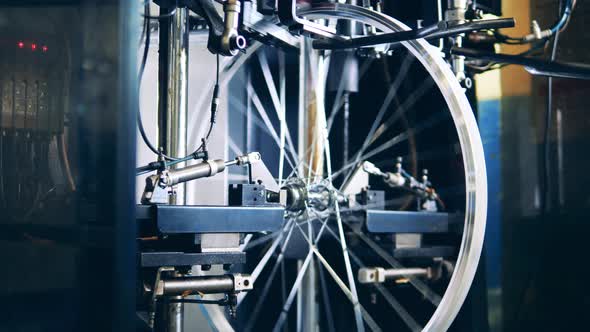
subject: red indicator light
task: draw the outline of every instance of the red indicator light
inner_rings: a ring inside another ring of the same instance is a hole
[[[42,46],[42,50],[43,52],[47,52],[48,51],[48,47],[46,46]]]
[[[33,43],[32,45],[31,43],[31,50],[34,51],[37,49],[37,44]]]
[[[22,48],[20,49],[24,48],[25,45],[24,42],[20,41],[17,43],[18,48]]]

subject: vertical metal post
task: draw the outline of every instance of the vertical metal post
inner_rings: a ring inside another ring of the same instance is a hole
[[[347,165],[349,158],[349,127],[350,109],[350,105],[349,92],[347,91],[343,93],[343,158],[342,165]]]
[[[160,27],[159,84],[159,98],[158,121],[159,147],[163,147],[166,154],[175,157],[184,157],[187,153],[187,126],[188,92],[189,40],[189,10],[185,7],[177,7],[172,16],[167,20],[168,24],[162,23]],[[181,332],[183,328],[183,303],[169,303],[160,311],[163,321],[156,330],[164,330],[168,332]],[[185,204],[185,184],[176,186],[174,194],[170,196],[170,204]],[[160,14],[164,15],[172,12],[174,8],[160,7]],[[184,166],[184,163],[176,164],[176,168]]]
[[[246,104],[246,151],[254,151],[253,144],[254,136],[253,138],[254,132],[254,125],[252,103],[248,95],[245,102]],[[251,78],[251,73],[249,68],[246,73],[246,82],[250,82]]]
[[[167,44],[167,53],[161,49],[161,53],[166,53],[167,64],[160,60],[160,66],[167,66],[166,70],[160,70],[160,83],[166,85],[160,88],[160,116],[159,129],[160,137],[166,141],[160,143],[165,149],[166,154],[177,157],[184,157],[187,153],[187,125],[188,91],[189,42],[189,10],[185,7],[179,7],[168,21],[167,31],[160,34],[166,34]],[[180,184],[175,189],[175,195],[171,196],[170,204],[185,204],[185,184]],[[176,167],[182,167],[184,164],[177,164]]]
[[[311,143],[307,141],[308,132],[307,134],[307,91],[306,92],[307,86],[308,74],[306,50],[305,47],[306,45],[304,37],[301,37],[300,42],[299,65],[299,79],[298,86],[299,86],[298,97],[298,156],[304,160],[300,165],[298,170],[299,174],[305,174],[306,170],[308,154],[307,149],[307,145]]]
[[[299,170],[301,174],[307,174],[310,160],[312,160],[311,166],[315,174],[323,169],[323,141],[317,125],[318,119],[318,102],[323,103],[323,98],[318,98],[316,87],[317,85],[311,72],[313,64],[309,57],[309,52],[312,52],[310,42],[302,37],[301,42],[299,61],[299,99],[298,154],[303,161]],[[297,295],[297,331],[317,331],[318,321],[318,307],[316,299],[316,281],[315,264],[311,263],[308,267],[300,289]],[[308,230],[308,236],[313,239],[310,222]],[[307,149],[312,144],[316,146],[310,150]],[[303,261],[299,261],[298,264],[301,269]],[[315,77],[316,81],[321,79],[320,77]],[[319,76],[319,70],[315,69],[318,73],[317,76]]]
[[[467,0],[448,0],[448,8],[445,14],[445,20],[450,21],[461,23],[465,21],[465,14],[467,10]],[[451,55],[451,62],[453,70],[459,82],[463,82],[467,78],[465,72],[465,56]],[[454,42],[454,46],[458,47],[462,47],[463,35],[459,35],[453,38]]]
[[[564,174],[563,150],[563,129],[562,114],[562,110],[558,108],[556,111],[556,122],[557,140],[556,144],[557,148],[557,164],[558,172],[557,176],[558,188],[558,198],[559,208],[563,208],[565,204]]]
[[[167,332],[183,332],[183,315],[184,307],[183,303],[169,303],[167,308],[168,312],[167,314],[168,322],[168,328]],[[175,299],[182,299],[181,295],[176,297],[172,297]]]

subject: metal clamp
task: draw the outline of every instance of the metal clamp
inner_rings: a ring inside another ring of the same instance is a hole
[[[238,34],[238,26],[241,2],[237,0],[228,0],[223,4],[224,16],[224,29],[220,41],[220,55],[232,56],[236,55],[239,51],[245,49],[247,45],[246,39],[242,36]]]

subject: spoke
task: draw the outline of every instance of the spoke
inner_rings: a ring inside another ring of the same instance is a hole
[[[262,51],[257,53],[259,62],[265,81],[269,93],[280,123],[281,141],[281,148],[283,155],[284,153],[285,137],[289,144],[289,150],[294,160],[298,160],[297,152],[294,149],[294,145],[285,118],[285,105],[281,103],[272,75],[266,56]]]
[[[313,139],[311,144],[309,144],[305,151],[300,157],[295,166],[297,169],[303,163],[310,152],[314,147],[316,142],[319,135],[314,135]],[[337,108],[336,111],[333,110],[327,122],[328,130],[328,134],[331,132],[332,126],[340,108]],[[362,78],[365,74],[369,68],[373,60],[369,59],[369,60],[365,61],[361,67],[359,73],[359,77]],[[292,177],[295,172],[293,169],[287,178]],[[312,150],[311,154],[312,156],[314,152]],[[312,177],[308,175],[308,179]]]
[[[378,283],[372,284],[382,295],[390,305],[398,314],[411,330],[416,332],[418,331],[422,331],[422,328],[413,318],[407,311],[384,286]],[[364,263],[349,249],[349,254],[354,263],[361,268],[366,267]],[[340,241],[338,237],[332,230],[328,228],[328,232],[336,241]]]
[[[251,107],[247,106],[247,110],[244,110],[242,103],[233,95],[229,97],[229,104],[233,107],[244,116],[249,117],[248,122],[248,126],[250,127],[248,132],[251,133],[252,131],[251,125],[253,124],[255,125],[270,136],[276,143],[278,147],[280,144],[278,136],[274,136],[276,132],[274,133],[268,129],[267,125],[259,118],[252,113],[248,113],[248,108],[251,112]],[[248,150],[250,151],[252,143],[250,142]],[[249,105],[252,103],[246,103]]]
[[[247,92],[248,96],[251,100],[255,108],[265,124],[268,131],[274,140],[278,143],[280,148],[280,140],[278,135],[266,111],[265,110],[263,105],[253,87],[250,82],[247,82]]]
[[[281,136],[281,142],[283,145],[281,149],[281,153],[279,165],[279,179],[278,183],[280,187],[283,181],[284,161],[284,145],[285,133],[287,124],[286,119],[286,88],[285,65],[285,54],[282,52],[278,52],[279,56],[279,88],[280,100],[279,100],[281,107],[282,117],[280,134]],[[293,143],[291,140],[290,144],[293,150],[294,148]],[[294,159],[297,160],[297,158]]]
[[[267,295],[269,291],[275,276],[280,266],[282,271],[282,285],[284,285],[284,251],[289,241],[293,227],[291,227],[288,235],[285,241],[282,246],[278,257],[262,289],[262,291],[258,299],[255,307],[250,315],[248,322],[246,326],[245,331],[250,331],[253,327],[265,301]],[[293,222],[296,223],[296,221]]]
[[[271,246],[257,265],[251,274],[252,282],[255,282],[257,278],[264,268],[277,247],[282,239],[284,234],[285,234],[284,229],[275,240]],[[292,233],[293,225],[293,221],[290,221],[286,227],[289,229],[285,243],[287,243]]]
[[[286,292],[286,278],[285,265],[284,261],[285,260],[281,261],[281,297],[283,304],[286,300],[287,295]]]
[[[372,150],[362,157],[365,158],[369,158],[405,140],[409,137],[409,133],[416,135],[420,133],[424,130],[429,128],[439,123],[443,120],[447,118],[447,114],[441,113],[431,117],[427,120],[422,122],[417,126],[391,139],[382,145]]]
[[[372,331],[382,331],[378,326],[374,320],[359,302],[358,299],[351,290],[346,285],[329,264],[321,254],[315,245],[312,245],[311,248],[312,252],[315,254],[319,261],[325,268],[353,305],[355,309],[357,308],[361,315],[361,321],[360,327],[357,323],[357,331],[364,331],[364,327],[363,320],[365,321]],[[305,233],[298,223],[297,225],[299,230],[307,242],[311,245],[311,241],[305,234]]]
[[[243,244],[240,245],[240,251],[243,252],[246,247],[247,247],[251,240],[253,236],[252,234],[248,234],[244,237]]]
[[[277,332],[281,329],[287,318],[288,312],[290,308],[295,297],[299,291],[303,278],[306,273],[312,259],[313,255],[313,251],[310,250],[304,261],[288,296],[287,300],[284,305],[281,313],[273,329],[273,332]]]
[[[308,144],[308,147],[300,158],[295,166],[297,168],[303,163],[308,155],[313,155],[315,151],[315,147],[317,140],[317,139],[320,135],[315,134],[313,138],[311,144]],[[337,112],[331,114],[330,117],[327,122],[328,124],[328,134],[330,133],[333,121],[335,117],[337,114]],[[287,178],[289,178],[293,176],[294,172],[295,171],[291,171],[291,172]],[[308,174],[307,179],[311,179],[311,171]],[[311,170],[311,166],[312,165],[309,165],[307,170]]]
[[[379,284],[374,284],[375,288],[377,289],[390,305],[397,312],[400,317],[413,332],[418,332],[424,330],[403,307],[383,285]]]
[[[386,113],[391,103],[394,99],[404,78],[406,77],[414,58],[410,53],[404,59],[399,72],[394,81],[391,85],[387,95],[386,96],[377,115],[374,120],[372,125],[367,135],[363,144],[357,153],[356,152],[355,162],[359,162],[360,157],[366,148],[370,143],[374,134]]]
[[[339,170],[333,174],[334,177],[338,176],[347,170],[357,165],[362,160],[366,160],[408,139],[411,132],[415,135],[419,134],[424,130],[429,128],[439,123],[443,120],[447,118],[447,115],[443,113],[439,113],[425,121],[421,122],[420,125],[410,129],[390,139],[374,149],[363,155],[359,158],[359,162],[351,162],[345,165]],[[348,178],[352,173],[352,171],[349,171]]]
[[[328,332],[335,332],[334,321],[332,311],[330,306],[329,297],[327,289],[327,285],[324,274],[323,268],[318,261],[317,268],[319,272],[320,284],[322,292],[322,296],[323,300],[324,308],[326,315],[328,327]]]
[[[351,227],[352,231],[357,235],[383,259],[395,269],[402,269],[405,267],[400,263],[388,253],[384,250],[376,243],[361,232]],[[411,276],[407,276],[410,282],[416,289],[422,293],[424,297],[430,301],[434,306],[438,306],[441,301],[441,297],[432,290],[431,291],[430,287],[415,277]]]
[[[371,139],[371,143],[378,139],[381,135],[399,119],[409,109],[427,92],[434,86],[434,81],[430,79],[426,79],[404,102],[395,112],[382,126],[380,126]]]
[[[275,238],[283,232],[281,231],[277,231],[270,234],[265,235],[255,240],[250,241],[244,248],[244,252],[245,251],[249,250],[255,247],[266,243]]]
[[[229,147],[236,155],[237,156],[241,156],[245,154],[242,151],[230,136],[228,134],[228,143]]]
[[[229,103],[237,110],[248,117],[248,131],[251,133],[252,131],[251,125],[252,123],[265,132],[270,136],[280,149],[280,141],[275,131],[270,130],[269,123],[264,122],[252,113],[249,106],[247,107],[247,111],[244,111],[240,101],[237,100],[235,96],[229,96]],[[257,105],[261,105],[257,95],[252,96],[252,100],[255,105],[255,109],[259,110]],[[246,144],[249,146],[248,151],[251,151],[252,147],[252,143],[250,141],[250,135],[247,136],[249,142]],[[293,163],[287,154],[286,159],[290,167],[293,167]],[[294,168],[291,172],[291,174],[294,174],[296,170]],[[250,105],[250,103],[247,104]]]
[[[345,80],[341,80],[339,84],[338,88],[334,102],[330,115],[330,120],[328,120],[328,132],[330,132],[333,122],[333,120],[338,113],[342,106],[342,99],[344,91],[345,84]],[[359,70],[359,79],[362,79],[364,75],[369,68],[373,61],[372,58],[363,62]]]
[[[337,199],[334,204],[337,224],[341,241],[341,247],[346,269],[349,286],[354,307],[355,317],[358,331],[364,331],[364,327],[362,319],[362,313],[358,301],[358,297],[356,287],[349,256],[348,255],[348,251],[343,229],[339,205]],[[332,176],[332,168],[331,163],[330,144],[329,146],[327,127],[324,130],[324,142],[328,175],[328,181],[333,189]]]
[[[280,149],[281,145],[280,140],[273,125],[259,98],[250,82],[248,82],[247,88],[248,92],[248,96],[250,97],[255,108],[261,117],[270,133],[272,137],[277,143]],[[290,165],[290,166],[294,168],[294,165],[288,155],[284,155],[285,158]],[[296,169],[294,173],[297,173]]]

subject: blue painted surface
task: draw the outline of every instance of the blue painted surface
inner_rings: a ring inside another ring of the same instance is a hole
[[[501,205],[501,128],[501,103],[499,99],[493,100],[480,101],[478,104],[479,122],[480,131],[483,143],[487,171],[488,185],[488,207],[486,231],[484,247],[485,253],[486,275],[487,285],[488,289],[497,289],[501,287],[502,240],[502,233],[501,220],[502,216]]]

